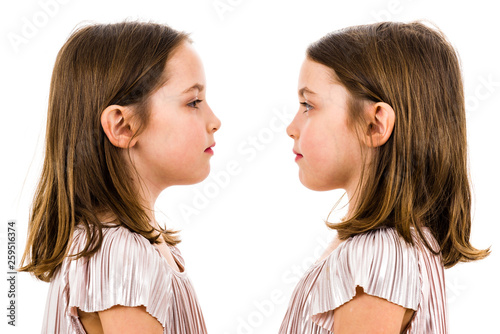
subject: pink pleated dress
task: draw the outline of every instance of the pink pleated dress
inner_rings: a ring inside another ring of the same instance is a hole
[[[441,257],[432,253],[426,248],[416,232],[412,231],[414,246],[407,244],[393,228],[382,228],[349,238],[340,244],[328,257],[312,266],[299,282],[293,293],[288,309],[280,329],[279,334],[333,334],[334,312],[329,312],[350,301],[356,294],[356,286],[362,287],[367,294],[376,296],[415,311],[409,325],[402,333],[409,334],[447,334],[444,270]],[[440,248],[428,229],[424,229],[424,236],[434,250]]]
[[[108,309],[115,305],[132,306],[145,306],[147,312],[157,319],[164,327],[164,334],[206,334],[205,322],[194,290],[184,268],[184,262],[177,247],[170,246],[173,257],[179,265],[181,272],[172,269],[156,247],[142,236],[121,226],[112,228],[103,228],[103,242],[99,251],[91,257],[74,260],[66,258],[50,283],[46,305],[42,333],[75,333],[82,334],[86,333],[78,317],[77,308],[86,312],[95,312]],[[85,232],[79,228],[75,230],[70,254],[74,254],[85,246]]]

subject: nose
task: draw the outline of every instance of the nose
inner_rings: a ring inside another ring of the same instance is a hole
[[[213,133],[219,130],[221,126],[221,122],[219,118],[215,116],[215,115],[211,109],[209,107],[210,119],[207,125],[207,130],[212,133]]]
[[[296,125],[296,119],[295,117],[291,123],[290,123],[286,129],[287,135],[293,139],[298,139],[298,133],[299,135],[298,129]]]
[[[215,120],[212,130],[214,132],[218,131],[218,130],[221,126],[221,122],[219,118],[214,115],[215,119]]]

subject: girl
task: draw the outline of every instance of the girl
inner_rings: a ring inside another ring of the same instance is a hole
[[[286,131],[293,140],[300,180],[306,187],[315,190],[345,189],[349,199],[348,213],[339,224],[326,224],[337,231],[337,236],[325,253],[306,273],[297,285],[279,333],[307,334],[312,333],[447,333],[444,276],[444,267],[450,267],[461,261],[471,261],[484,258],[490,251],[474,249],[469,242],[471,219],[471,204],[467,164],[467,151],[463,86],[457,54],[442,33],[417,22],[409,24],[387,22],[349,28],[327,35],[309,47],[299,75],[299,99],[302,106]]]
[[[52,77],[49,101],[44,168],[32,208],[27,246],[20,270],[31,272],[39,279],[50,282],[42,333],[206,333],[203,316],[194,291],[186,274],[182,258],[175,245],[180,241],[174,232],[160,227],[155,219],[154,204],[161,191],[170,185],[191,184],[202,181],[209,173],[215,133],[221,125],[205,100],[205,77],[202,64],[187,35],[163,25],[136,22],[86,26],[74,32],[59,52]]]

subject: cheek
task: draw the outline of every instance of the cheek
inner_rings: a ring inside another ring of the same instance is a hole
[[[196,119],[178,120],[169,126],[169,132],[165,137],[163,142],[164,146],[158,152],[162,157],[159,162],[158,168],[162,171],[162,177],[168,178],[176,184],[192,184],[202,181],[208,174],[210,170],[209,160],[207,154],[203,151],[208,145],[203,125]]]
[[[319,166],[330,163],[336,151],[337,140],[333,134],[327,128],[320,126],[309,126],[304,128],[301,134],[300,148],[308,163],[313,163]]]
[[[307,187],[314,190],[329,190],[344,187],[349,178],[353,168],[351,153],[352,148],[350,147],[348,139],[341,128],[335,128],[331,126],[327,126],[323,123],[319,123],[314,126],[304,128],[301,133],[300,144],[301,150],[304,156],[303,161],[299,163],[300,168],[299,175],[301,182]]]
[[[192,155],[204,150],[206,143],[206,137],[203,131],[203,125],[198,120],[186,120],[188,121],[178,123],[171,127],[171,130],[168,136],[167,142],[170,150],[174,152],[179,159],[188,159]]]

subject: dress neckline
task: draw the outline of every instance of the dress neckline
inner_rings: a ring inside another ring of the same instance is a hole
[[[335,253],[342,247],[343,247],[350,238],[343,241],[333,250],[323,259],[315,262],[312,267],[316,267],[328,261],[333,255]]]
[[[169,249],[173,259],[181,271],[179,271],[174,268],[169,264],[167,260],[160,251],[158,247],[154,244],[150,245],[156,250],[157,254],[161,257],[164,262],[164,263],[169,269],[171,271],[176,275],[181,277],[186,275],[186,271],[185,266],[180,262],[175,251],[173,246],[165,242]]]

